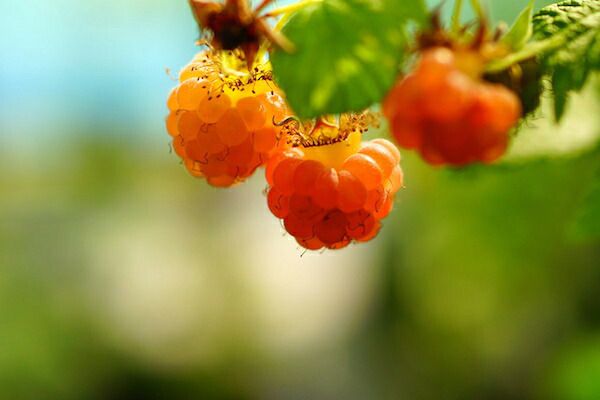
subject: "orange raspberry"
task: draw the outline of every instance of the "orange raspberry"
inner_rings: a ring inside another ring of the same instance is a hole
[[[387,216],[393,207],[395,196],[402,184],[402,171],[400,165],[400,154],[396,147],[387,140],[381,139],[361,143],[361,135],[367,125],[368,114],[342,115],[336,123],[321,118],[315,125],[301,125],[298,121],[290,120],[283,128],[293,147],[278,154],[269,161],[266,168],[267,180],[270,186],[267,197],[269,209],[278,218],[282,219],[286,231],[294,237],[301,246],[309,250],[330,249],[341,249],[353,242],[362,242],[374,239],[381,227],[381,220]]]
[[[277,152],[287,147],[286,141],[281,139],[281,127],[274,125],[274,121],[281,121],[290,115],[281,92],[272,81],[272,74],[268,65],[256,66],[250,73],[245,68],[239,52],[222,52],[206,51],[199,54],[180,72],[180,85],[170,92],[167,103],[170,112],[166,120],[167,130],[173,141],[173,148],[191,174],[196,177],[203,178],[210,184],[217,187],[228,187],[245,180]]]
[[[517,123],[521,115],[521,104],[517,95],[504,86],[483,81],[484,60],[475,53],[467,51],[454,51],[447,48],[438,47],[424,51],[414,72],[399,81],[386,98],[383,105],[383,111],[390,123],[390,129],[400,145],[405,148],[418,150],[424,159],[432,165],[448,165],[461,166],[475,162],[492,163],[505,154],[509,141],[509,132]]]

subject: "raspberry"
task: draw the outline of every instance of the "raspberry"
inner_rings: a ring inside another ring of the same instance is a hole
[[[170,112],[166,120],[167,131],[173,138],[173,148],[191,174],[199,178],[205,178],[208,183],[217,187],[229,187],[246,179],[279,150],[287,147],[286,141],[281,139],[281,127],[275,126],[273,122],[285,119],[289,113],[281,92],[274,84],[268,65],[256,66],[251,73],[243,72],[242,63],[237,52],[222,53],[207,51],[199,54],[180,72],[180,83],[169,95],[167,103]]]
[[[473,51],[455,51],[442,47],[436,47],[423,52],[420,60],[414,72],[399,81],[386,98],[383,105],[383,111],[390,123],[391,130],[400,145],[405,148],[418,150],[424,159],[432,165],[446,165],[461,166],[476,162],[493,163],[505,153],[509,142],[509,132],[517,123],[521,115],[521,104],[517,95],[504,86],[483,81],[482,76],[484,63]]]
[[[314,125],[304,127],[295,120],[284,126],[284,132],[294,147],[283,151],[272,158],[267,164],[266,175],[270,187],[267,196],[269,209],[276,217],[282,219],[286,231],[293,236],[300,245],[308,250],[331,249],[341,249],[353,242],[366,242],[376,237],[381,227],[381,221],[392,210],[396,193],[402,185],[402,171],[400,167],[400,153],[392,143],[383,138],[361,143],[361,134],[365,129],[367,114],[342,116],[337,125],[323,119]],[[302,133],[308,130],[309,134]]]

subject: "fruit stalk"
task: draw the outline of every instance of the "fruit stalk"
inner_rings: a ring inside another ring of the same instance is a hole
[[[501,72],[514,65],[539,55],[553,49],[563,46],[566,42],[566,36],[558,35],[545,40],[533,42],[521,50],[505,57],[491,62],[487,65],[486,72],[493,73]]]
[[[274,17],[291,14],[311,4],[322,2],[324,0],[302,0],[302,1],[292,4],[285,6],[280,7],[273,10],[265,14],[265,17]]]
[[[460,29],[460,22],[463,3],[463,0],[456,0],[452,16],[452,32],[454,33],[458,33]]]

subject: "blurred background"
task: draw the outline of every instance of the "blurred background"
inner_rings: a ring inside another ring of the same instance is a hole
[[[215,190],[189,176],[170,149],[163,122],[167,92],[175,84],[165,69],[176,71],[194,55],[197,30],[185,0],[51,0],[0,1],[0,347],[0,399],[545,399],[600,400],[600,241],[581,236],[574,222],[599,164],[600,88],[597,80],[572,101],[568,116],[559,128],[552,124],[548,107],[524,126],[506,160],[497,166],[453,171],[432,169],[405,151],[406,188],[399,194],[395,210],[376,241],[337,252],[303,253],[267,209],[261,172],[247,184],[228,191]],[[488,3],[494,19],[512,21],[527,0],[496,0]]]

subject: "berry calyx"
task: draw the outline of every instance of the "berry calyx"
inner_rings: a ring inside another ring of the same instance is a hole
[[[209,50],[199,54],[180,73],[180,84],[171,91],[167,103],[170,113],[166,120],[167,131],[172,138],[173,148],[193,176],[206,179],[209,184],[218,187],[228,187],[247,179],[277,151],[287,147],[286,141],[281,139],[281,128],[274,125],[272,121],[285,119],[289,113],[281,92],[274,83],[268,64],[255,66],[250,73],[243,68],[244,62],[237,52],[218,53]]]
[[[369,114],[343,114],[337,122],[323,117],[315,123],[302,124],[298,121],[289,121],[283,127],[293,147],[273,157],[267,165],[266,176],[270,187],[267,196],[269,209],[278,218],[282,219],[286,231],[293,236],[300,245],[308,250],[331,249],[341,249],[353,242],[366,242],[376,237],[381,227],[381,222],[392,210],[396,194],[403,184],[403,176],[400,164],[400,154],[393,144],[383,138],[361,143],[361,135],[371,121]]]
[[[424,51],[414,71],[400,80],[388,95],[383,104],[383,112],[389,121],[391,130],[400,145],[405,148],[417,150],[428,163],[440,166],[444,165],[461,166],[476,162],[491,163],[500,158],[506,151],[509,141],[509,132],[517,123],[521,115],[522,109],[520,101],[516,94],[504,86],[486,82],[482,78],[485,67],[485,59],[478,51],[467,49],[452,49],[444,47],[434,47]]]
[[[256,57],[263,42],[270,42],[285,50],[290,50],[294,47],[282,34],[270,27],[266,20],[266,15],[259,15],[273,0],[264,0],[257,8],[251,10],[250,0],[226,0],[222,2],[199,0],[189,0],[193,15],[208,42],[215,50],[241,50],[244,54],[249,70],[253,68]]]

